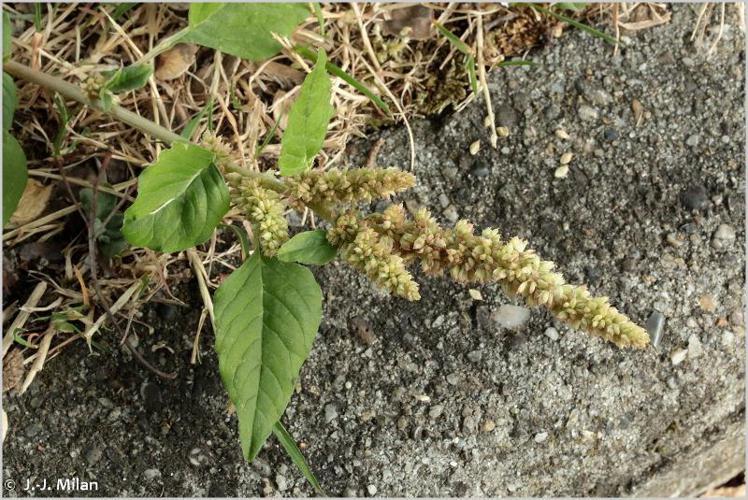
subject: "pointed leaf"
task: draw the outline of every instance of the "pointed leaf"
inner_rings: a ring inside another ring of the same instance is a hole
[[[282,36],[290,36],[293,31],[310,13],[307,4],[300,3],[191,3],[189,13],[189,30],[180,41],[189,41],[239,57],[255,61],[267,59],[278,53],[282,47],[273,37],[272,33]]]
[[[290,110],[287,127],[281,140],[281,154],[279,160],[280,173],[285,176],[290,176],[299,174],[310,168],[312,162],[317,153],[321,150],[330,119],[335,111],[330,103],[331,91],[331,82],[325,68],[327,58],[324,51],[320,50],[314,68],[306,77],[302,85],[300,93]]]
[[[15,210],[22,196],[27,183],[28,177],[26,161],[25,155],[20,145],[14,137],[7,131],[3,131],[3,161],[2,168],[3,172],[2,187],[2,212],[3,225],[6,224]]]
[[[138,65],[133,65],[118,69],[108,74],[109,78],[103,88],[115,94],[121,93],[138,89],[144,86],[147,82],[153,71],[153,67],[149,64],[142,64]]]
[[[11,129],[14,113],[18,103],[15,84],[11,76],[6,73],[3,73],[3,101],[2,106],[3,110],[2,121],[2,128],[4,132]]]
[[[200,147],[178,142],[172,148],[161,153],[156,162],[145,170],[139,177],[138,195],[134,203],[126,210],[122,233],[131,244],[165,252],[173,252],[186,249],[206,241],[229,208],[229,195],[227,186],[214,162],[214,153]]]
[[[277,254],[279,260],[286,262],[297,262],[302,264],[323,265],[329,262],[335,258],[337,251],[328,241],[324,230],[316,230],[303,232],[298,234],[282,245]]]
[[[216,340],[220,374],[229,396],[235,405],[239,422],[239,435],[244,456],[251,461],[258,453],[286,408],[291,396],[302,365],[309,353],[321,319],[322,294],[311,272],[302,266],[263,257],[257,251],[225,280],[215,294]]]
[[[273,432],[278,440],[294,463],[310,484],[318,495],[324,496],[328,496],[322,488],[314,473],[308,464],[303,454],[296,443],[293,437],[279,420],[273,428]]]
[[[12,27],[9,14],[4,11],[3,14],[3,35],[2,39],[3,49],[3,60],[7,59],[10,55],[12,48]]]

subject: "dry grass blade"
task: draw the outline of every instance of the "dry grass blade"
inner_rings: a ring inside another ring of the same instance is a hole
[[[31,313],[30,311],[35,308],[43,296],[47,288],[47,283],[42,281],[37,284],[25,303],[20,309],[18,314],[7,330],[3,338],[3,357],[5,356],[13,342],[15,332],[23,328]]]

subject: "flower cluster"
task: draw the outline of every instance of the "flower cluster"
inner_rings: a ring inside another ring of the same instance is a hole
[[[395,168],[372,168],[342,169],[332,168],[326,171],[310,170],[298,176],[288,179],[288,187],[287,192],[289,196],[305,204],[350,204],[369,201],[380,198],[387,198],[396,193],[413,187],[415,183],[415,177],[411,174]]]
[[[285,241],[289,238],[287,221],[284,215],[286,207],[284,202],[276,192],[262,187],[257,180],[243,178],[238,187],[238,204],[246,213],[252,223],[261,248],[264,255],[269,256],[274,256]]]
[[[450,229],[442,228],[426,209],[421,209],[409,219],[401,205],[392,205],[383,212],[357,220],[355,214],[347,213],[340,217],[328,234],[331,243],[347,247],[358,240],[361,233],[368,235],[355,245],[370,261],[377,258],[378,253],[368,247],[382,245],[406,264],[417,260],[425,274],[440,275],[446,272],[456,281],[463,283],[477,283],[498,282],[509,294],[522,296],[529,304],[546,306],[557,318],[575,327],[604,338],[620,346],[644,347],[649,341],[646,331],[631,321],[609,304],[607,297],[592,297],[585,287],[568,284],[560,273],[554,272],[552,262],[543,260],[518,237],[504,242],[496,229],[486,229],[475,235],[473,225],[463,219]],[[374,281],[393,293],[412,300],[413,295],[407,296],[401,290],[380,279]],[[406,283],[407,278],[398,273],[398,279]],[[369,269],[375,265],[369,261]]]
[[[225,167],[232,159],[232,149],[221,137],[210,131],[203,132],[201,139],[201,145],[212,152],[215,156],[215,164],[221,171],[225,173]]]

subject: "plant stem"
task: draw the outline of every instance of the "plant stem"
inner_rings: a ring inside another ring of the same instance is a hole
[[[134,64],[143,64],[151,62],[154,59],[160,54],[170,49],[175,45],[190,31],[190,27],[186,27],[166,38],[155,46]]]
[[[96,110],[109,115],[151,136],[168,144],[179,142],[189,142],[187,139],[156,123],[113,103],[109,110],[104,110],[98,100],[91,99],[78,87],[57,77],[45,73],[13,61],[3,63],[3,70],[15,77],[34,83],[58,93],[68,99],[74,100]],[[265,188],[280,192],[285,192],[286,188],[285,184],[271,175],[246,169],[234,164],[229,164],[225,170],[247,177],[257,179]],[[329,220],[333,214],[325,207],[319,207],[310,207],[322,217]]]
[[[109,114],[115,118],[162,141],[169,143],[185,141],[182,137],[155,123],[115,104],[108,111],[104,111],[99,102],[91,99],[78,87],[61,79],[12,61],[3,63],[3,70],[15,77],[34,83],[56,92],[66,98],[74,100],[99,111]]]

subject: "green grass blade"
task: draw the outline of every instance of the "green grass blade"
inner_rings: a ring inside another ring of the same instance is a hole
[[[501,67],[524,66],[534,66],[537,64],[531,60],[526,60],[516,59],[514,60],[510,60],[501,62],[496,66]]]
[[[212,106],[213,99],[211,96],[208,103],[190,119],[183,129],[180,135],[187,140],[191,140],[192,135],[202,119],[208,111]]]
[[[613,45],[617,45],[617,40],[612,36],[581,22],[575,20],[567,16],[541,6],[532,4],[528,4],[526,5],[538,11],[554,17],[575,27],[584,31]]]
[[[42,3],[34,3],[34,24],[36,32],[41,32],[43,29],[43,24]]]
[[[232,224],[223,224],[219,224],[219,228],[227,228],[233,231],[236,236],[239,239],[242,251],[242,261],[249,257],[250,245],[248,237],[246,231]]]
[[[438,31],[449,40],[452,45],[461,52],[469,56],[472,56],[473,52],[470,47],[469,47],[453,33],[441,24],[435,22],[434,24]]]
[[[340,78],[370,99],[376,105],[387,114],[391,114],[388,105],[372,92],[363,84],[334,64],[328,61],[325,67],[328,73]],[[306,47],[297,44],[293,49],[303,57],[312,61],[316,60],[316,53]]]
[[[115,21],[119,21],[120,18],[129,11],[137,5],[137,3],[119,3],[113,11],[111,16]]]
[[[317,18],[320,29],[320,33],[323,38],[326,37],[326,33],[325,26],[324,16],[319,2],[311,2],[312,8]]]
[[[293,437],[285,428],[279,420],[273,427],[273,432],[293,462],[314,489],[317,494],[321,496],[328,496],[321,487],[316,477],[307,463],[305,458],[298,447]]]
[[[259,146],[255,155],[255,158],[259,158],[264,150],[267,146],[274,136],[279,123],[277,120],[273,125],[271,129],[265,136],[260,146]]]
[[[53,140],[53,156],[59,157],[62,143],[67,134],[67,126],[71,118],[70,113],[65,103],[64,99],[59,94],[55,94],[54,100],[55,107],[59,116],[59,128],[57,131]]]
[[[465,66],[468,76],[471,88],[473,93],[477,95],[479,91],[477,78],[476,75],[475,59],[469,55],[465,57]]]

